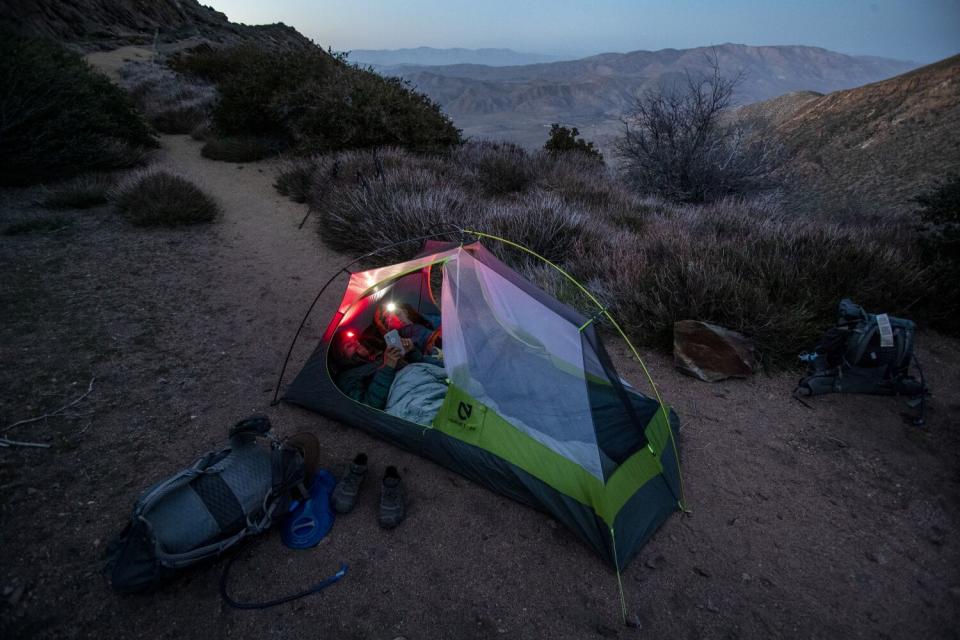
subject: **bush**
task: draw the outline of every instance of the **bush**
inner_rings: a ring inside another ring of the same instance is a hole
[[[155,62],[130,62],[120,68],[120,83],[129,93],[148,120],[158,131],[171,134],[183,134],[190,133],[209,119],[216,96],[216,91],[212,85],[187,78]]]
[[[315,173],[318,169],[318,161],[314,158],[292,158],[284,161],[280,171],[274,183],[274,187],[279,193],[288,197],[295,202],[304,203],[308,201],[313,184]]]
[[[59,232],[72,226],[73,221],[67,218],[60,216],[53,216],[33,219],[12,224],[5,227],[2,235],[9,236],[24,235],[37,233],[42,234]]]
[[[580,132],[576,127],[569,128],[554,122],[551,126],[549,138],[544,145],[544,150],[554,154],[575,152],[581,154],[594,161],[603,162],[603,154],[595,147],[593,142],[589,142],[582,138],[577,137]]]
[[[467,143],[447,157],[390,149],[376,154],[356,151],[321,155],[292,164],[278,182],[305,196],[317,215],[321,239],[334,249],[359,255],[395,242],[434,232],[449,240],[464,240],[456,227],[478,230],[518,242],[556,263],[587,285],[639,343],[670,349],[674,321],[699,318],[738,330],[755,339],[770,367],[795,365],[797,352],[810,348],[834,319],[837,301],[848,295],[869,309],[916,317],[930,270],[917,254],[908,229],[896,220],[844,225],[785,216],[773,198],[728,199],[709,205],[686,205],[633,195],[601,165],[575,154],[529,153],[486,143]],[[577,287],[524,252],[490,240],[486,246],[554,296],[592,315],[596,309]],[[508,197],[491,198],[480,176],[481,166],[504,154],[528,175],[527,188]],[[417,241],[385,251],[367,264],[382,264],[409,258],[420,249]]]
[[[506,143],[481,143],[463,146],[457,153],[457,159],[462,171],[472,181],[482,194],[490,196],[505,196],[524,191],[534,182],[535,174],[529,155],[520,147]]]
[[[213,126],[222,135],[247,135],[277,137],[301,152],[397,146],[422,150],[438,150],[460,142],[460,133],[433,102],[398,79],[381,77],[373,72],[348,65],[342,56],[332,55],[319,48],[291,51],[269,50],[248,45],[227,49],[197,48],[174,58],[171,63],[175,69],[215,83],[220,95],[213,112]]]
[[[173,226],[188,225],[211,222],[218,216],[219,208],[215,201],[190,181],[182,177],[165,172],[159,171],[137,174],[115,189],[111,194],[117,211],[137,226]]]
[[[770,190],[779,185],[774,175],[782,163],[783,150],[772,135],[766,135],[760,122],[731,118],[727,112],[740,76],[730,79],[721,75],[716,58],[712,62],[712,75],[699,77],[688,76],[676,87],[644,92],[624,119],[624,133],[616,147],[624,175],[637,191],[684,203],[705,203],[731,196],[744,196]]]
[[[672,342],[672,324],[681,319],[700,319],[732,328],[754,338],[769,365],[780,366],[794,364],[797,353],[811,347],[834,319],[837,301],[848,296],[870,309],[902,314],[914,300],[925,273],[923,264],[898,237],[903,231],[895,227],[842,227],[786,217],[757,203],[729,200],[706,207],[663,207],[663,211],[650,215],[643,234],[624,232],[599,237],[600,243],[582,247],[568,265],[582,280],[604,281],[613,301],[617,319],[640,341],[668,350]]]
[[[937,186],[916,198],[919,208],[917,213],[921,220],[920,237],[921,251],[926,262],[931,265],[930,284],[933,302],[929,305],[929,312],[938,327],[954,333],[960,332],[960,288],[957,284],[960,280],[960,174],[946,179]]]
[[[203,156],[210,159],[229,162],[249,162],[256,161],[279,154],[283,145],[275,139],[255,136],[229,136],[208,138],[201,150]]]
[[[53,177],[61,178],[85,171],[131,166],[141,161],[146,150],[157,146],[156,140],[135,109],[127,94],[89,66],[77,55],[49,42],[29,39],[9,33],[0,33],[0,102],[3,106],[3,116],[0,120],[0,184],[29,184]]]
[[[85,174],[46,190],[42,203],[46,207],[56,209],[83,209],[105,204],[108,199],[108,195],[114,183],[113,178],[107,175],[99,174]]]

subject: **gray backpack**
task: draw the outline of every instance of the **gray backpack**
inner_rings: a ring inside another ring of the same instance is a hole
[[[870,314],[847,298],[839,303],[839,317],[836,325],[827,331],[812,353],[801,354],[800,359],[808,363],[807,375],[800,380],[797,390],[798,395],[807,396],[829,393],[864,393],[868,394],[922,396],[926,390],[921,376],[920,382],[910,374],[911,362],[917,362],[913,351],[915,326],[912,321],[881,314]]]
[[[229,432],[230,447],[206,453],[187,468],[152,486],[135,503],[131,519],[121,534],[108,546],[105,571],[118,592],[143,591],[155,586],[178,570],[220,555],[247,537],[268,530],[275,515],[285,513],[293,490],[298,488],[304,497],[315,466],[319,446],[314,435],[300,434],[283,443],[273,436],[269,419],[264,416],[254,416],[236,424]]]

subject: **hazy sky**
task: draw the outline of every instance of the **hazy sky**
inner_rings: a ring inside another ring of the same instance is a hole
[[[960,0],[622,0],[569,1],[565,0],[300,0],[200,0],[227,14],[231,20],[253,25],[280,21],[293,26],[322,46],[338,50],[418,47],[511,48],[520,51],[582,56],[600,52],[692,47],[730,42],[758,45],[797,44],[818,46],[850,54],[865,54],[928,62],[960,53]]]

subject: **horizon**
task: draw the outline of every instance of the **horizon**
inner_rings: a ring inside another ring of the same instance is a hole
[[[589,6],[570,2],[531,1],[520,6],[501,0],[493,0],[481,6],[459,1],[415,0],[402,6],[370,0],[334,0],[318,5],[307,0],[279,0],[266,6],[256,0],[210,0],[212,6],[236,23],[261,24],[284,22],[321,45],[338,51],[412,49],[427,47],[435,49],[509,49],[517,52],[573,59],[605,53],[623,53],[641,50],[686,49],[731,43],[752,46],[811,46],[854,56],[874,56],[925,64],[960,54],[960,0],[927,0],[921,4],[902,0],[854,0],[838,6],[826,0],[812,0],[800,6],[784,6],[778,3],[758,4],[751,0],[733,0],[722,7],[696,0],[669,3],[637,2],[610,0]]]

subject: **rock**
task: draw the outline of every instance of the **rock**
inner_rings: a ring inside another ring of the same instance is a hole
[[[713,382],[730,378],[744,378],[755,372],[758,364],[754,347],[748,339],[740,334],[716,325],[694,320],[684,320],[674,323],[674,353],[675,365],[681,372],[705,381]]]
[[[712,575],[709,572],[699,567],[695,566],[694,565],[693,569],[695,573],[702,577],[708,578]]]
[[[720,609],[714,604],[710,598],[708,598],[706,606],[706,609],[710,612],[715,613],[719,613]]]
[[[626,626],[630,628],[638,629],[642,629],[642,623],[640,619],[638,614],[634,612],[628,615],[625,622]]]

